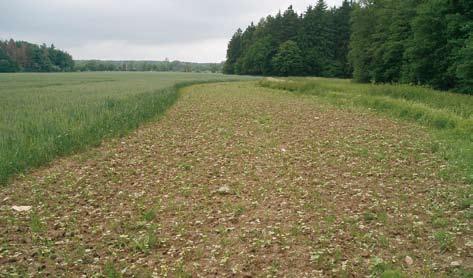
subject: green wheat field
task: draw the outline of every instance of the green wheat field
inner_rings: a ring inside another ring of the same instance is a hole
[[[13,175],[44,164],[56,157],[99,144],[104,137],[120,136],[137,127],[141,123],[161,114],[178,99],[177,89],[184,84],[195,82],[230,80],[228,76],[212,74],[180,73],[52,73],[46,74],[36,73],[20,74],[0,74],[0,183],[4,183]]]

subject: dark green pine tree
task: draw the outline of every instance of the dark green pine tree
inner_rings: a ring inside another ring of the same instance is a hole
[[[308,8],[302,21],[297,40],[298,44],[302,51],[305,63],[305,74],[310,75],[321,76],[326,74],[329,70],[331,66],[330,65],[333,59],[333,41],[332,32],[330,28],[330,18],[327,10],[327,6],[323,0],[319,0],[316,6]]]
[[[227,54],[227,59],[224,65],[223,72],[229,74],[237,74],[240,73],[236,71],[235,66],[238,59],[240,58],[242,50],[242,46],[241,42],[242,36],[242,30],[238,29],[236,33],[233,36],[228,45]]]
[[[445,17],[448,12],[448,8],[444,1],[432,0],[434,1],[428,1],[419,6],[417,10],[417,15],[412,22],[413,36],[406,51],[406,65],[404,71],[404,80],[418,84],[427,84],[437,88],[441,88],[445,89],[451,86],[454,81],[452,76],[447,75],[449,50],[447,46],[448,40],[447,31],[447,23]]]
[[[449,89],[458,87],[460,83],[464,82],[465,75],[463,75],[465,67],[465,63],[468,58],[469,39],[471,35],[473,27],[472,11],[473,7],[472,1],[460,0],[453,1],[437,0],[431,0],[419,5],[417,11],[417,16],[413,19],[412,24],[413,35],[406,53],[407,60],[404,75],[404,81],[415,83],[426,84],[441,89]]]
[[[301,75],[304,69],[304,63],[301,51],[296,42],[289,40],[284,43],[280,46],[276,55],[272,58],[272,63],[274,70],[277,75],[284,76],[294,76]]]
[[[53,67],[51,60],[50,60],[47,47],[44,44],[39,47],[35,45],[31,45],[31,71],[36,72],[47,72],[52,71]]]
[[[354,5],[354,10],[352,14],[352,23],[349,58],[350,62],[353,67],[353,79],[359,82],[367,82],[372,81],[371,72],[371,65],[373,58],[375,49],[374,47],[373,28],[377,25],[376,8],[372,0],[362,0]]]
[[[265,28],[265,32],[266,34],[270,34],[272,39],[273,39],[273,45],[277,50],[277,48],[281,43],[285,41],[283,35],[283,18],[281,12],[278,12],[275,17],[269,16],[268,15],[267,20]]]
[[[373,40],[372,45],[374,49],[370,71],[371,80],[378,82],[399,82],[401,78],[401,74],[404,62],[404,54],[407,47],[408,41],[412,35],[411,27],[411,23],[416,14],[416,10],[419,0],[406,0],[400,1],[378,0],[374,7],[377,24],[372,35]]]
[[[63,51],[58,50],[53,46],[55,45],[51,45],[51,46],[48,50],[49,58],[51,61],[53,65],[54,71],[69,71],[73,70],[74,66],[74,63],[72,57],[67,53]]]
[[[245,74],[256,75],[268,75],[272,72],[271,63],[271,59],[273,54],[272,41],[271,37],[269,35],[258,39],[249,47],[241,61],[243,70]]]
[[[300,26],[300,18],[298,14],[293,10],[293,6],[292,5],[288,7],[288,8],[283,14],[281,20],[280,38],[279,43],[285,42],[289,40],[296,40],[297,36]]]
[[[333,55],[332,53],[333,60],[327,72],[327,76],[338,77],[342,77],[346,78],[351,77],[352,72],[352,68],[348,60],[349,45],[350,39],[350,21],[352,10],[352,4],[348,0],[344,0],[340,7],[332,9],[331,14],[331,28],[332,33],[331,37],[333,49]]]
[[[248,69],[245,68],[245,65],[243,65],[243,62],[249,49],[254,43],[255,37],[254,39],[254,34],[256,30],[256,28],[253,23],[251,23],[242,34],[241,37],[241,49],[239,57],[237,59],[235,66],[235,71],[239,73],[240,74],[257,74],[255,73],[249,73]]]

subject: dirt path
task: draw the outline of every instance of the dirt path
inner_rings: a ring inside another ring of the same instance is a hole
[[[427,135],[416,127],[377,117],[372,114],[344,111],[317,103],[315,99],[255,87],[253,82],[196,86],[186,89],[180,101],[159,121],[141,128],[126,138],[114,140],[86,153],[63,159],[0,190],[0,275],[28,273],[74,276],[81,274],[91,276],[96,273],[147,276],[265,276],[311,277],[379,274],[388,270],[426,275],[439,274],[450,275],[471,267],[471,228],[451,206],[447,188],[455,185],[444,182],[436,175],[443,162],[432,153]],[[30,212],[13,212],[11,205],[33,206]]]

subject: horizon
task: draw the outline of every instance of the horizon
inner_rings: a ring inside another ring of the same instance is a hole
[[[20,0],[13,3],[0,3],[0,7],[8,16],[0,17],[0,40],[11,39],[49,45],[54,44],[56,48],[66,51],[76,60],[129,61],[163,61],[167,58],[171,61],[178,61],[194,63],[220,63],[225,60],[228,41],[238,28],[244,29],[251,22],[258,22],[261,18],[286,10],[291,4],[300,15],[310,5],[315,5],[316,1],[298,0],[290,1],[282,0],[272,1],[266,0],[255,3],[249,0],[243,0],[235,2],[225,1],[203,1],[196,3],[189,0],[182,0],[177,3],[167,0],[153,1],[149,0],[125,1],[118,5],[116,1],[108,0],[98,3],[92,0],[79,1],[75,0],[64,3],[58,0],[49,0],[46,5],[40,5],[32,0]],[[341,5],[342,0],[325,0],[329,7]]]

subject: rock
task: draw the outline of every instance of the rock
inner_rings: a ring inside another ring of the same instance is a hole
[[[218,193],[222,195],[227,195],[232,193],[231,189],[227,186],[222,186],[217,190],[217,194]]]
[[[12,206],[12,209],[18,212],[21,212],[30,211],[32,207],[30,206]]]
[[[285,148],[281,148],[281,152],[283,152],[283,153],[287,151]]]
[[[460,261],[454,261],[449,264],[453,267],[457,267],[461,266],[462,262]]]
[[[405,263],[409,266],[411,266],[413,264],[413,260],[410,256],[406,256],[404,262],[405,260]]]

